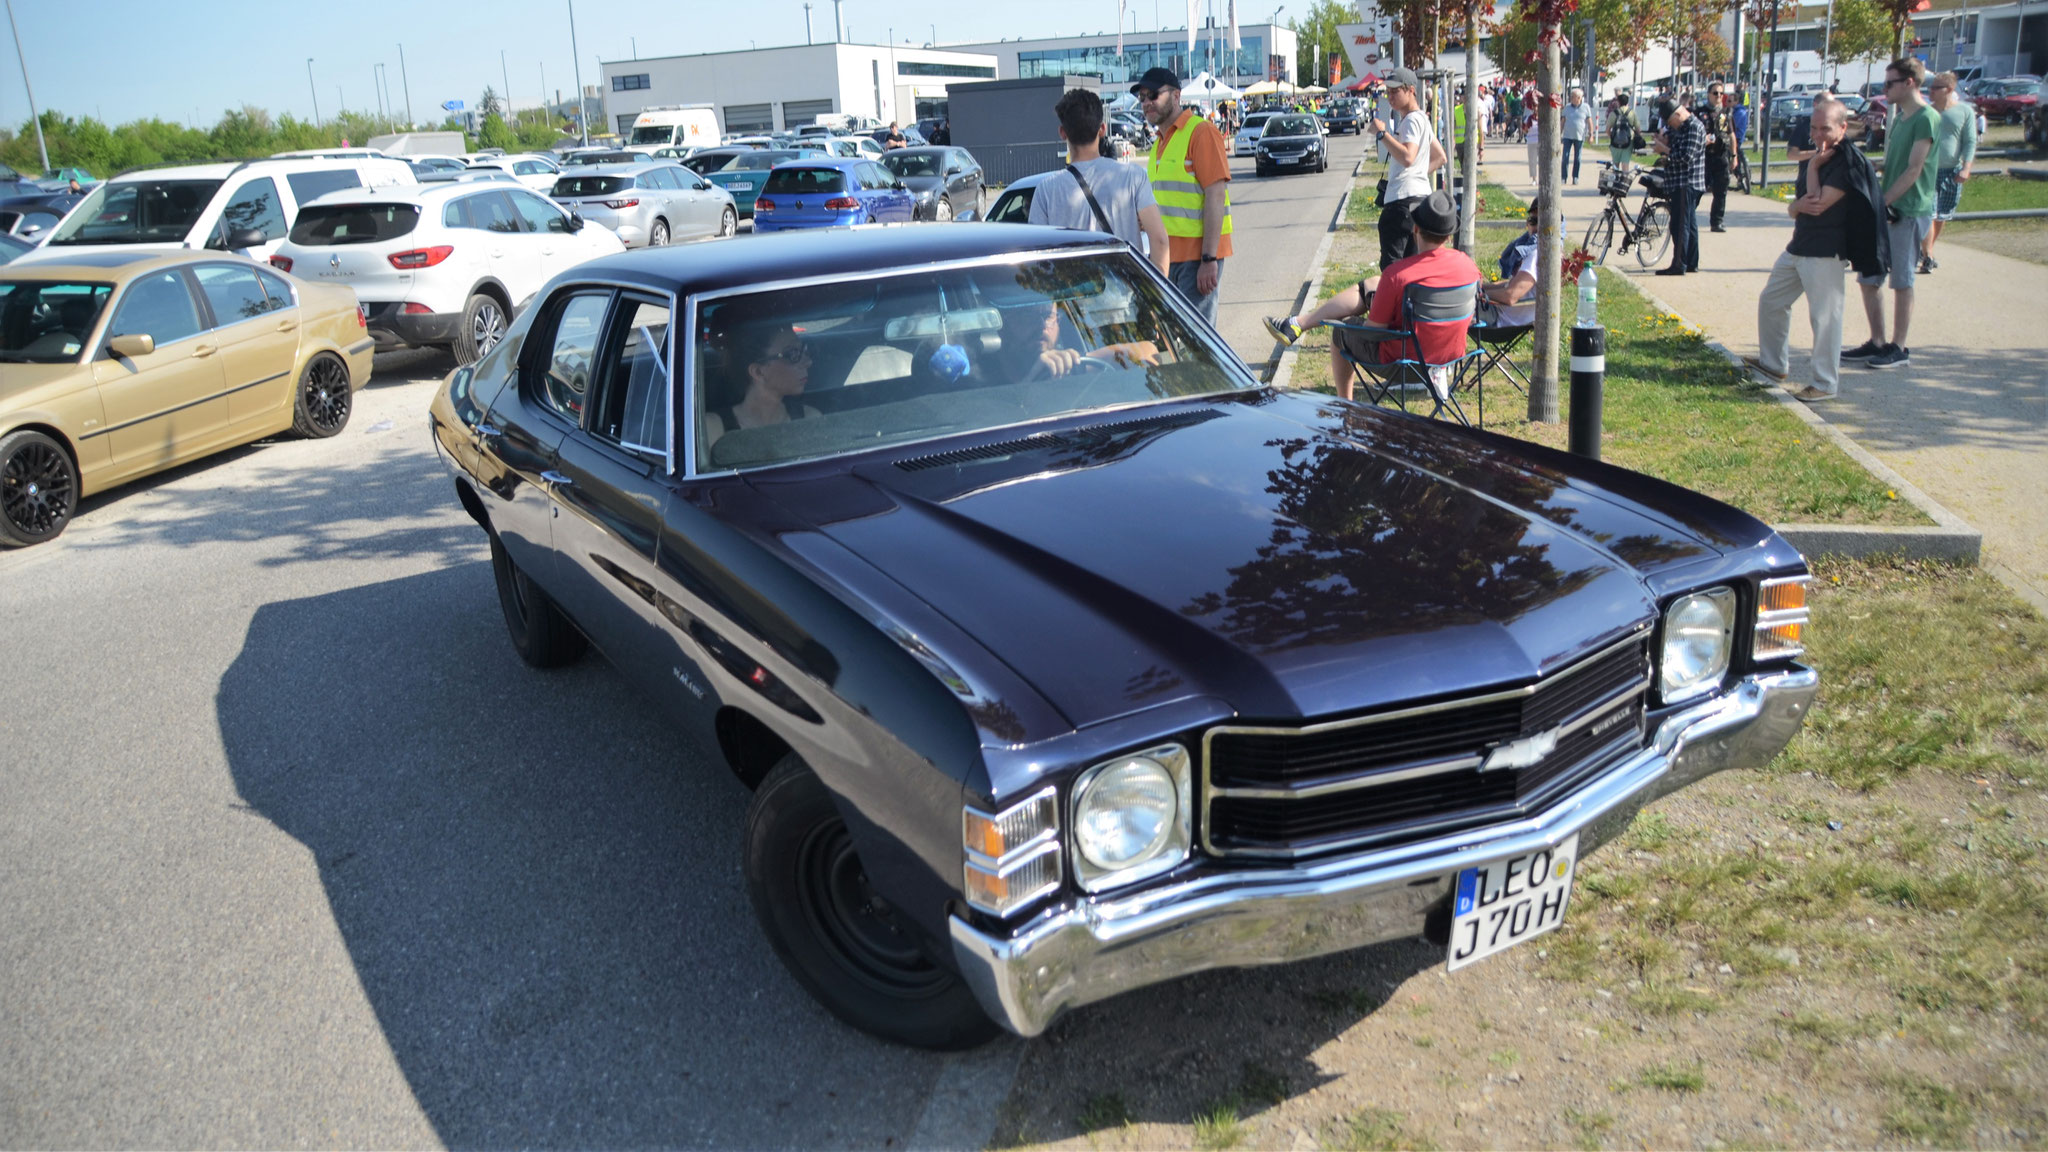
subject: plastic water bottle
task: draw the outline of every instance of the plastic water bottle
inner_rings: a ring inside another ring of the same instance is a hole
[[[1589,265],[1581,270],[1578,281],[1579,290],[1576,326],[1583,327],[1599,327],[1597,312],[1597,277],[1594,267]]]

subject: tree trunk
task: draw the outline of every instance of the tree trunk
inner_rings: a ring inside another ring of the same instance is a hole
[[[1459,149],[1459,168],[1463,179],[1457,247],[1468,254],[1475,252],[1475,225],[1478,178],[1477,159],[1479,140],[1477,66],[1477,30],[1478,8],[1477,0],[1467,0],[1465,7],[1466,33],[1466,63],[1464,104],[1465,138]]]
[[[1528,416],[1532,422],[1553,423],[1559,419],[1559,339],[1564,292],[1562,283],[1562,244],[1558,180],[1561,144],[1559,25],[1553,22],[1544,24],[1540,36],[1542,59],[1538,80],[1540,99],[1538,121],[1539,143],[1539,262],[1533,360]]]

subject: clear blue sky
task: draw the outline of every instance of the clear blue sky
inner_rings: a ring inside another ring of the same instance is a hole
[[[224,110],[246,103],[307,118],[313,110],[305,60],[310,57],[322,117],[341,108],[376,110],[375,67],[382,62],[392,102],[402,114],[409,80],[413,115],[424,122],[448,99],[475,103],[485,86],[502,89],[500,49],[515,106],[536,104],[545,93],[574,91],[567,0],[499,0],[396,3],[389,0],[203,0],[188,4],[146,0],[12,0],[38,107],[116,124],[149,116],[210,127]],[[575,0],[576,30],[585,83],[596,83],[598,60],[619,60],[646,57],[804,43],[806,14],[800,0]],[[939,44],[1109,32],[1117,25],[1117,0],[1033,0],[1019,4],[982,4],[955,0],[845,0],[840,9],[852,41],[925,43],[936,33]],[[0,123],[15,129],[29,118],[20,69],[10,41],[0,67]],[[1185,27],[1186,0],[1128,0],[1124,28]],[[814,0],[811,20],[816,40],[831,40],[831,0]],[[1239,0],[1239,23],[1263,22],[1273,11],[1269,0]],[[1224,22],[1226,0],[1197,0],[1198,23],[1212,10]],[[1291,0],[1281,20],[1307,12],[1310,0]],[[399,44],[404,43],[405,75],[400,73]]]

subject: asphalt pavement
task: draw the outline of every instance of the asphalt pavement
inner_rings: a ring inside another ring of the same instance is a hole
[[[1023,1045],[1010,1039],[963,1057],[914,1052],[873,1041],[826,1015],[788,976],[755,926],[740,870],[746,796],[714,750],[680,741],[600,658],[548,674],[523,667],[504,636],[482,534],[462,513],[426,435],[426,401],[451,363],[431,353],[382,355],[347,430],[330,441],[271,440],[86,500],[63,538],[0,556],[0,623],[7,656],[0,697],[0,1146],[470,1146],[957,1147],[986,1141]],[[1258,317],[1290,308],[1361,143],[1340,139],[1329,173],[1259,180],[1238,160],[1236,254],[1225,271],[1221,329],[1255,365],[1272,351]]]

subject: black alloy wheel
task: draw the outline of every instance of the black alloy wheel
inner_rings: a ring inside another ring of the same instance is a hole
[[[76,509],[80,486],[77,469],[63,446],[45,434],[31,430],[19,430],[0,439],[0,545],[15,547],[44,543],[62,533]]]
[[[293,431],[302,438],[328,438],[340,432],[347,424],[352,413],[353,390],[347,366],[335,356],[323,354],[313,358],[304,369],[295,400]]]
[[[748,817],[746,867],[750,897],[763,930],[790,971],[821,1004],[855,1028],[894,1042],[935,1050],[958,1050],[983,1044],[998,1031],[959,976],[929,957],[923,932],[872,889],[850,832],[824,783],[792,752],[771,771],[757,791]]]

